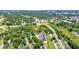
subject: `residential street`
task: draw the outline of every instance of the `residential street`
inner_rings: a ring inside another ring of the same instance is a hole
[[[58,36],[53,28],[46,24],[44,25],[46,26],[51,30],[52,30],[59,44],[61,49],[65,49],[65,47],[63,46],[61,41],[58,37]]]

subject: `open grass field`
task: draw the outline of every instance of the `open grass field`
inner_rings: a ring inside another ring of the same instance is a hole
[[[54,50],[54,46],[48,33],[47,38],[47,47],[48,49],[52,49],[53,48]]]

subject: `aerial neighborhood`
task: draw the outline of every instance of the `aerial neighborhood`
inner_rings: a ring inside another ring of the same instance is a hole
[[[66,10],[62,11],[64,10],[59,11],[61,10],[49,10],[51,11],[47,10],[45,11],[39,10],[35,11],[31,10],[25,10],[27,11],[19,10],[11,10],[7,11],[7,10],[4,10],[0,12],[0,49],[78,49],[79,47],[79,11],[69,10],[71,11]],[[6,13],[4,12],[6,11]],[[70,12],[72,11],[72,13]]]

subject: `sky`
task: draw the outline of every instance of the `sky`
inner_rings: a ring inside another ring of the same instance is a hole
[[[79,8],[79,4],[78,0],[0,0],[0,10],[79,10],[79,9],[78,6]]]

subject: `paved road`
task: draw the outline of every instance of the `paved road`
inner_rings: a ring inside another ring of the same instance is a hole
[[[27,46],[28,45],[29,47],[29,43],[27,38],[25,38]]]
[[[53,43],[55,48],[58,49],[58,47],[54,40],[52,40]]]
[[[18,27],[25,26],[27,24],[25,23],[21,23],[21,25],[19,25],[7,26],[5,27],[17,28]]]
[[[15,25],[17,26],[8,26],[12,28],[20,27],[20,25]]]
[[[64,42],[69,49],[71,49],[71,48],[65,40]]]
[[[55,31],[52,27],[46,24],[43,25],[45,25],[51,30],[52,30],[59,44],[61,49],[65,49],[65,48],[62,43],[60,39],[59,40],[58,36]]]
[[[32,44],[36,44],[34,40],[33,41],[32,36],[30,33],[31,40],[32,40]]]

